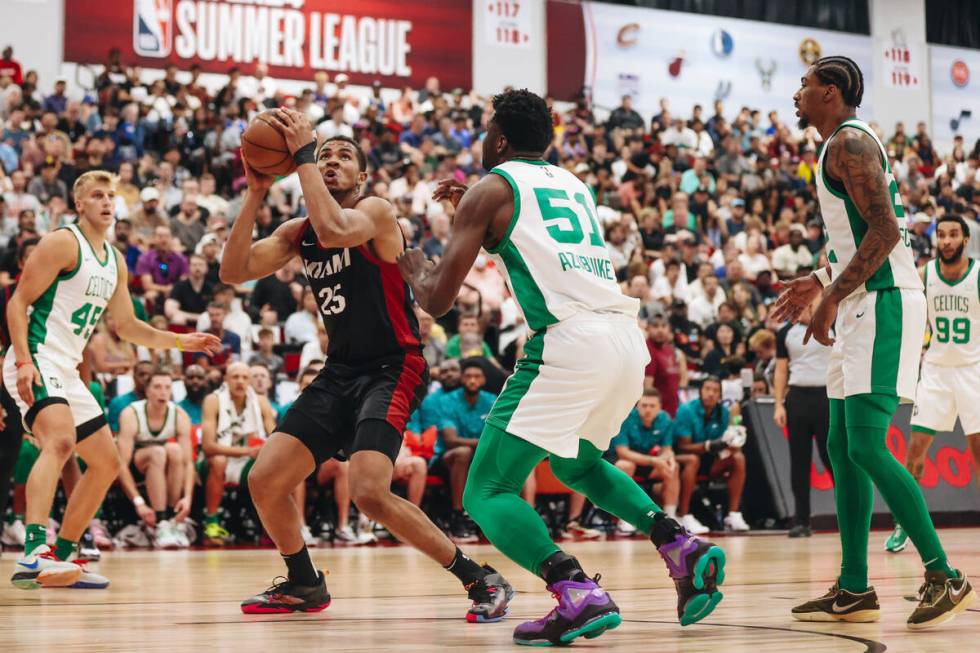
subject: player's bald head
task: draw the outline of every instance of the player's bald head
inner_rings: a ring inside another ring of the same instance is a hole
[[[225,373],[226,379],[229,379],[238,374],[250,375],[250,369],[248,365],[243,362],[233,362],[227,366]]]

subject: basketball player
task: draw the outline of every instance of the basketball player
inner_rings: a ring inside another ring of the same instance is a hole
[[[959,417],[977,468],[980,471],[980,404],[977,400],[976,390],[980,385],[980,278],[980,265],[965,255],[965,247],[969,240],[969,231],[965,221],[960,215],[946,214],[936,220],[937,258],[928,262],[919,272],[925,283],[928,318],[931,335],[930,343],[925,353],[911,423],[911,442],[907,450],[905,466],[917,481],[921,480],[926,456],[936,431],[951,431]],[[899,552],[906,547],[908,536],[900,522],[886,542],[886,551]]]
[[[886,434],[899,399],[915,397],[918,364],[926,321],[926,309],[922,283],[914,265],[901,198],[883,146],[868,125],[855,117],[863,95],[863,75],[855,63],[844,56],[820,58],[802,78],[802,87],[794,96],[801,129],[812,123],[824,139],[816,179],[820,208],[828,235],[829,266],[789,283],[773,308],[773,320],[795,319],[819,296],[804,342],[812,335],[819,343],[832,347],[827,378],[830,417],[827,447],[834,473],[837,514],[843,553],[840,578],[826,595],[793,608],[792,615],[802,621],[875,621],[881,616],[876,592],[868,583],[867,552],[875,486],[914,543],[926,568],[922,599],[906,623],[911,630],[929,628],[952,618],[976,598],[964,574],[950,567],[915,478],[887,451]],[[836,339],[827,334],[835,326]]]
[[[187,548],[190,541],[176,525],[185,520],[190,512],[195,481],[189,417],[172,399],[172,380],[168,371],[156,369],[151,375],[146,391],[146,398],[129,405],[120,415],[117,443],[122,461],[119,479],[126,496],[132,501],[137,514],[148,526],[155,528],[154,545],[162,549]],[[134,477],[133,469],[144,479],[150,506],[139,492]]]
[[[297,398],[260,454],[248,484],[264,526],[282,554],[288,570],[288,579],[242,604],[243,612],[258,613],[323,610],[330,602],[322,572],[317,571],[300,536],[300,519],[288,493],[324,461],[335,456],[350,458],[349,481],[352,498],[362,512],[445,567],[463,583],[473,601],[466,618],[471,621],[496,621],[503,617],[514,591],[499,573],[466,557],[416,506],[391,492],[393,466],[402,442],[407,419],[424,395],[428,376],[409,290],[399,276],[396,258],[403,252],[403,238],[392,206],[385,199],[361,197],[361,188],[367,178],[365,156],[356,142],[343,136],[325,140],[317,150],[306,118],[291,110],[276,112],[295,162],[310,218],[286,221],[269,237],[250,243],[255,216],[273,179],[247,169],[248,189],[241,212],[232,229],[220,269],[224,281],[236,283],[269,275],[296,256],[301,257],[329,338],[327,363],[315,381]]]
[[[113,314],[118,334],[124,340],[155,349],[177,348],[185,351],[217,351],[221,343],[211,335],[195,333],[180,336],[155,329],[136,319],[127,286],[128,274],[123,256],[106,242],[105,235],[113,221],[115,178],[106,171],[90,171],[77,178],[73,190],[79,217],[77,223],[45,235],[26,264],[22,278],[6,310],[12,346],[4,360],[3,377],[5,386],[13,390],[27,428],[32,431],[42,449],[27,482],[27,525],[24,557],[18,561],[12,581],[19,588],[32,589],[44,586],[107,587],[110,581],[66,560],[77,551],[78,542],[119,471],[119,456],[103,411],[77,372],[83,350],[106,308]],[[69,498],[54,550],[45,544],[46,526],[60,473],[67,459],[76,452],[86,462],[86,471]]]
[[[244,486],[257,457],[268,436],[275,428],[276,415],[267,397],[260,395],[252,388],[250,367],[245,363],[237,362],[228,365],[225,372],[224,383],[219,389],[205,398],[202,410],[202,449],[205,456],[206,473],[201,472],[205,480],[205,539],[212,544],[222,544],[230,538],[230,534],[219,522],[218,512],[224,493],[225,485]]]
[[[637,325],[639,302],[621,293],[597,220],[590,189],[571,173],[541,160],[553,137],[552,116],[543,99],[526,90],[508,91],[493,97],[493,113],[483,145],[482,165],[492,172],[470,189],[450,179],[439,184],[433,198],[458,204],[453,235],[438,265],[428,262],[420,249],[409,250],[398,263],[424,311],[439,317],[450,309],[482,246],[494,257],[533,332],[516,367],[490,413],[472,461],[464,495],[464,506],[493,544],[512,560],[544,579],[559,605],[546,617],[517,626],[514,642],[529,645],[562,645],[580,636],[595,637],[622,623],[618,607],[576,561],[554,544],[538,514],[518,496],[529,473],[547,455],[556,478],[597,505],[649,535],[668,565],[679,595],[678,614],[684,626],[706,617],[723,597],[717,587],[723,580],[723,550],[688,534],[676,521],[665,514],[629,476],[601,457],[643,391],[644,369],[649,360],[645,339]]]

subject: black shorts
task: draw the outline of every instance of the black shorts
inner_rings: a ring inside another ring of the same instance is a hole
[[[426,395],[429,378],[428,369],[423,357],[415,352],[401,356],[378,360],[366,365],[352,366],[328,362],[311,384],[302,392],[279,423],[277,431],[293,436],[303,442],[312,453],[317,465],[332,457],[344,459],[361,450],[380,451],[394,461],[400,449],[407,420]]]

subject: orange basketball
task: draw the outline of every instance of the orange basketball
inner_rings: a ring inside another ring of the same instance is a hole
[[[288,150],[285,139],[280,130],[278,121],[272,116],[269,110],[258,115],[249,125],[242,136],[242,155],[252,169],[263,174],[274,176],[284,176],[293,172],[296,166],[292,156]]]

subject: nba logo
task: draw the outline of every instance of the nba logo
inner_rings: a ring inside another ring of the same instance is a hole
[[[173,38],[173,11],[172,0],[134,0],[134,49],[137,55],[162,58],[169,55],[171,51]]]

